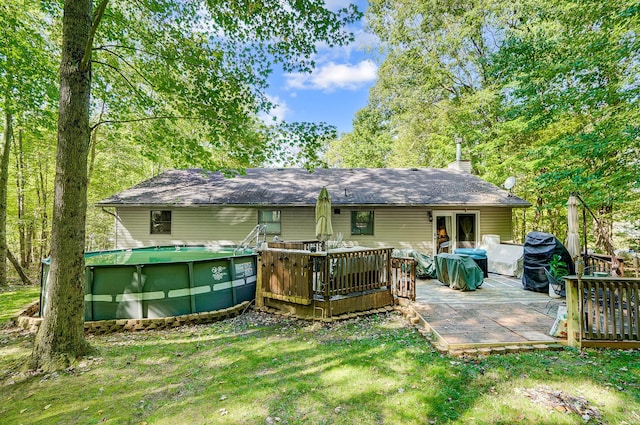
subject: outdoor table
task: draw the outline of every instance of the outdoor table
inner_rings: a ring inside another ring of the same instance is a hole
[[[464,291],[474,290],[483,284],[484,274],[482,270],[471,257],[466,255],[448,254],[444,254],[438,254],[435,258],[435,264],[437,276],[439,281],[453,289],[458,289]]]
[[[476,262],[483,272],[486,279],[488,276],[488,270],[487,251],[483,249],[477,248],[458,248],[454,250],[454,254],[461,255],[468,255]]]

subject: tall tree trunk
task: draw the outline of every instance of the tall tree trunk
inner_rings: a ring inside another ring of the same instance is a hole
[[[542,214],[544,203],[544,199],[540,196],[536,198],[536,206],[533,219],[532,220],[532,228],[535,229],[539,229],[540,223],[542,218]]]
[[[98,134],[98,128],[100,127],[95,127],[91,133],[90,145],[88,163],[88,184],[90,184],[93,176],[94,167],[95,163],[96,151],[96,146]]]
[[[43,321],[36,337],[32,355],[32,367],[50,371],[66,367],[77,358],[87,353],[89,348],[84,336],[84,251],[87,193],[87,161],[90,135],[89,124],[91,73],[90,51],[92,35],[92,0],[67,0],[64,4],[62,54],[60,70],[60,100],[58,120],[58,138],[51,243],[51,255],[50,274],[47,283],[48,302],[43,313]]]
[[[27,183],[26,178],[23,143],[23,131],[19,128],[17,136],[13,138],[14,144],[13,152],[15,157],[16,177],[16,184],[18,215],[19,251],[20,262],[21,266],[28,269],[32,258],[32,254],[31,250],[33,233],[33,221],[26,218],[26,209],[25,196]]]
[[[47,163],[46,158],[43,166],[42,161],[39,161],[38,168],[38,177],[36,183],[36,189],[38,200],[38,207],[40,222],[40,232],[37,258],[42,259],[49,255],[49,250],[48,211],[48,194]]]
[[[0,287],[8,285],[7,278],[7,253],[8,249],[7,240],[7,213],[8,173],[10,154],[11,139],[13,136],[13,124],[14,102],[12,92],[14,89],[14,59],[11,44],[9,44],[7,52],[3,52],[6,58],[4,75],[6,79],[5,83],[4,102],[5,123],[4,124],[2,154],[0,158]],[[0,33],[1,36],[8,39],[7,34],[15,32],[16,20],[15,14],[9,20],[9,25],[3,27]]]
[[[7,214],[8,171],[9,165],[10,140],[12,135],[12,116],[10,110],[5,109],[5,122],[3,136],[3,146],[2,155],[0,158],[0,287],[8,285],[7,278],[7,249],[8,251],[6,226]],[[9,101],[7,97],[5,104],[8,104]],[[9,96],[8,92],[5,96]]]

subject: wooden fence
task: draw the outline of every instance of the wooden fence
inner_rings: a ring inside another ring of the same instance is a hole
[[[305,305],[311,304],[313,300],[313,283],[315,275],[313,263],[310,256],[310,252],[299,250],[269,249],[259,252],[261,268],[258,272],[261,276],[261,282],[259,281],[258,295],[268,298]]]
[[[574,276],[565,277],[567,297],[568,317],[568,344],[577,347],[640,348],[640,317],[639,313],[640,299],[640,279],[584,276],[580,279]]]

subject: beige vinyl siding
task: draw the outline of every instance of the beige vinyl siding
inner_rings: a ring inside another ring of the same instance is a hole
[[[224,207],[216,207],[214,208],[163,208],[172,211],[172,221],[171,234],[150,234],[150,208],[121,208],[117,210],[118,218],[116,225],[116,249],[147,246],[168,245],[209,244],[234,245],[240,242],[250,233],[257,223],[257,211],[252,208]]]
[[[430,252],[432,244],[432,223],[428,221],[427,208],[418,207],[395,208],[391,207],[379,207],[375,208],[340,208],[340,215],[332,215],[334,235],[341,231],[344,241],[347,245],[374,247],[413,248],[421,252]],[[374,235],[351,235],[351,211],[367,211],[374,210]]]
[[[428,220],[427,208],[372,208],[352,209],[335,207],[340,210],[340,214],[332,214],[332,225],[335,235],[330,239],[336,239],[338,233],[342,233],[343,240],[347,245],[356,246],[410,248],[421,250],[431,247],[431,224]],[[315,240],[315,209],[311,207],[300,207],[298,208],[280,208],[281,215],[282,233],[278,236],[282,240]],[[351,235],[351,210],[374,210],[374,235]]]
[[[199,208],[169,208],[172,212],[172,235],[150,235],[150,208],[119,208],[117,211],[119,218],[116,225],[117,243],[116,248],[126,248],[161,245],[214,244],[228,245],[236,244],[243,240],[256,225],[259,207],[203,207]],[[342,234],[343,242],[348,246],[411,248],[430,255],[433,251],[433,222],[428,221],[428,210],[437,211],[424,207],[388,207],[354,208],[334,207],[340,210],[339,214],[331,214],[335,240],[338,233]],[[281,234],[277,237],[282,240],[315,240],[315,209],[311,207],[274,207],[268,209],[281,210]],[[478,242],[486,234],[498,234],[504,242],[513,239],[511,228],[511,208],[482,208],[471,211],[479,214]],[[374,210],[374,235],[351,235],[351,210]],[[451,209],[446,212],[461,213],[465,210]],[[269,235],[268,240],[272,239],[274,235]]]
[[[482,239],[482,235],[491,234],[500,235],[501,241],[513,241],[512,226],[512,213],[510,208],[484,208],[480,210],[480,223],[479,228],[480,242]]]
[[[148,242],[150,236],[150,209],[134,208],[118,208],[116,211],[116,235],[115,248],[120,249],[145,246],[151,245]],[[162,237],[167,235],[158,235]]]
[[[315,240],[315,207],[298,207],[296,208],[280,208],[281,214],[281,235],[278,237],[282,240]]]

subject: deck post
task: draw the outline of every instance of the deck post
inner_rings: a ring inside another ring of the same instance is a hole
[[[566,300],[567,306],[567,345],[573,347],[580,347],[580,314],[578,306],[579,302],[578,281],[574,279],[565,279]]]
[[[582,348],[583,322],[584,318],[583,311],[583,302],[582,297],[584,293],[582,279],[584,274],[585,266],[583,259],[579,256],[576,261],[576,275],[577,279],[574,286],[573,281],[565,278],[565,287],[567,303],[567,342],[569,346],[574,347]]]
[[[256,285],[255,305],[256,309],[264,307],[264,298],[262,294],[263,292],[263,271],[262,252],[260,249],[257,256]]]

